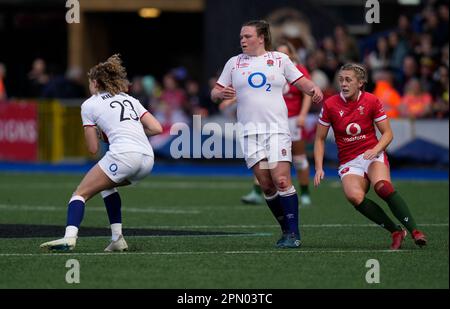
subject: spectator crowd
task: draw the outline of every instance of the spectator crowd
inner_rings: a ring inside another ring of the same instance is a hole
[[[423,4],[418,12],[412,16],[402,15],[398,17],[397,25],[390,30],[359,39],[351,35],[343,25],[336,26],[333,33],[317,41],[316,46],[307,48],[297,44],[300,59],[310,72],[312,80],[322,88],[326,97],[335,94],[337,90],[336,73],[341,65],[347,62],[361,62],[368,68],[370,81],[367,86],[382,102],[390,118],[449,118],[449,82],[448,78],[449,58],[448,21],[449,17],[448,2],[429,0]],[[169,70],[160,80],[151,75],[133,76],[129,94],[139,99],[144,106],[155,114],[167,132],[174,122],[189,122],[193,115],[210,116],[220,113],[217,105],[212,102],[209,95],[217,77],[210,77],[207,84],[203,86],[197,80],[193,79],[184,67],[178,67]],[[24,96],[39,98],[83,98],[88,94],[84,83],[85,75],[80,68],[71,68],[64,74],[49,73],[45,59],[37,58],[32,63],[27,78],[27,90]],[[0,59],[0,102],[8,99],[8,90],[4,82],[7,77],[7,69]]]

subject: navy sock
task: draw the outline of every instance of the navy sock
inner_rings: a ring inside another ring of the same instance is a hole
[[[120,196],[118,192],[115,192],[103,198],[104,202],[107,212],[110,224],[121,223],[122,223],[121,210],[121,200]]]
[[[266,202],[274,217],[275,217],[279,224],[281,228],[283,233],[287,232],[288,230],[287,222],[286,222],[283,210],[283,208],[280,203],[280,197],[278,193],[277,193],[275,197],[266,197]]]
[[[280,196],[280,204],[282,205],[285,215],[285,219],[287,223],[289,233],[293,233],[300,237],[299,226],[298,198],[297,194],[294,187],[290,187],[292,188],[284,192],[279,192]]]
[[[85,206],[85,202],[83,198],[80,196],[73,196],[70,201],[68,205],[67,218],[67,222],[66,226],[76,226],[78,229],[83,219]]]

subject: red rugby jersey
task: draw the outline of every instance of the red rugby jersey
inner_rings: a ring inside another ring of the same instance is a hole
[[[382,103],[373,94],[366,92],[360,92],[358,99],[354,102],[347,102],[343,96],[339,94],[329,97],[324,103],[319,118],[319,124],[326,126],[330,126],[333,130],[338,150],[339,165],[341,165],[355,158],[369,149],[373,148],[378,142],[374,123],[387,119]]]
[[[283,96],[287,106],[288,110],[288,117],[292,117],[300,114],[301,109],[302,105],[302,101],[303,95],[301,91],[295,86],[291,84],[288,84],[289,88],[289,91],[285,94]],[[310,79],[310,77],[309,73],[306,68],[301,65],[297,64],[295,65],[306,78]]]

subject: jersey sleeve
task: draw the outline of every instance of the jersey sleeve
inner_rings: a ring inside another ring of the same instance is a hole
[[[388,118],[384,110],[384,107],[380,100],[377,97],[374,103],[372,111],[373,115],[374,122],[378,122]]]
[[[285,55],[282,59],[283,63],[284,74],[287,81],[291,84],[293,84],[298,80],[304,76],[303,74],[295,65],[289,58],[289,57]]]
[[[303,66],[299,64],[296,65],[297,67],[304,76],[305,77],[308,79],[311,79],[310,74],[306,67]]]
[[[328,108],[326,102],[324,103],[319,115],[318,122],[322,125],[328,127],[332,124],[331,123],[328,113],[329,114]]]
[[[86,101],[82,104],[81,109],[81,114],[82,122],[83,126],[96,126],[96,124],[93,116],[92,109],[90,104],[88,104],[88,101]]]
[[[226,87],[232,84],[232,71],[234,70],[236,59],[236,57],[233,57],[229,59],[225,65],[223,70],[217,82],[220,86]]]
[[[144,114],[148,113],[147,109],[141,104],[139,100],[135,99],[134,100],[134,108],[140,120]]]

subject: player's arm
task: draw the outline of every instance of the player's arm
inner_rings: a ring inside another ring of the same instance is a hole
[[[224,100],[219,104],[219,108],[221,111],[234,104],[237,102],[237,101],[235,97],[232,99],[228,99]]]
[[[85,140],[89,153],[93,155],[97,154],[97,153],[99,149],[99,142],[97,128],[96,126],[84,126],[84,130]]]
[[[364,159],[369,160],[373,159],[386,149],[393,139],[393,133],[392,129],[390,125],[389,119],[385,119],[375,123],[377,124],[376,125],[381,134],[382,134],[376,146],[373,148],[366,151],[363,156]]]
[[[323,94],[320,88],[314,83],[310,80],[305,77],[303,77],[295,81],[293,85],[297,87],[299,90],[308,95],[312,97],[312,102],[317,103],[321,102],[323,98]]]
[[[157,119],[151,114],[147,111],[141,118],[140,120],[143,125],[145,134],[148,136],[151,136],[161,134],[163,130],[161,125]]]
[[[329,126],[325,126],[319,123],[317,124],[314,148],[315,171],[314,184],[316,187],[319,185],[325,174],[323,170],[323,161],[325,149],[325,141],[329,130]]]
[[[218,84],[217,83],[213,89],[212,88],[211,95],[211,100],[216,103],[219,103],[220,101],[227,100],[231,100],[235,98],[236,94],[236,92],[234,88],[230,86],[224,87]]]

